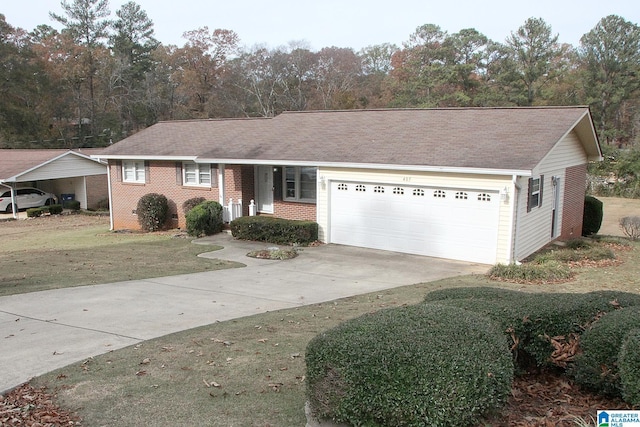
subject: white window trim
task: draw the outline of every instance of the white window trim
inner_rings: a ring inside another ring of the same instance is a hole
[[[192,162],[183,162],[182,169],[182,181],[184,186],[203,187],[211,188],[213,182],[212,169],[210,164],[203,164]],[[195,166],[195,182],[187,182],[187,166]],[[209,182],[202,182],[202,178],[203,174],[208,176]]]
[[[145,183],[146,179],[145,162],[143,161],[122,161],[122,181],[130,183]],[[127,169],[130,169],[133,175],[133,179],[127,177]]]
[[[287,201],[291,201],[309,203],[317,203],[317,188],[316,191],[316,198],[300,198],[301,190],[301,171],[304,166],[284,166],[282,176],[283,184],[283,200]],[[294,184],[295,188],[295,197],[287,197],[287,168],[294,168],[295,172]],[[317,168],[315,168],[316,172],[316,186],[317,184]]]
[[[531,186],[532,185],[530,197],[530,208],[535,208],[540,206],[540,191],[541,181],[540,177],[536,178],[533,178],[532,182]],[[534,196],[537,196],[535,205],[532,202]],[[536,184],[537,182],[537,190],[533,190]]]

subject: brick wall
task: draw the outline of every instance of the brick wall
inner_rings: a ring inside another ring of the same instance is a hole
[[[172,161],[150,161],[148,171],[147,182],[143,184],[120,182],[121,176],[115,161],[110,160],[109,165],[112,184],[112,195],[111,206],[114,223],[114,229],[118,230],[127,229],[140,229],[137,217],[134,213],[139,199],[147,193],[156,193],[164,195],[169,201],[170,228],[186,228],[185,220],[182,205],[186,200],[196,197],[203,197],[207,200],[219,201],[219,191],[217,187],[209,188],[191,187],[179,185],[177,177],[176,163]]]
[[[300,203],[276,200],[274,203],[274,216],[281,218],[293,220],[302,220],[317,221],[317,207],[315,203]]]
[[[140,229],[135,211],[139,199],[146,194],[151,193],[163,194],[169,201],[170,217],[177,217],[170,220],[170,227],[175,228],[185,228],[186,226],[182,205],[186,200],[196,197],[203,197],[207,200],[219,201],[219,191],[218,187],[208,188],[190,187],[181,185],[177,176],[179,172],[176,168],[176,163],[172,161],[149,161],[147,182],[143,184],[121,182],[122,173],[117,170],[122,166],[117,166],[115,161],[110,161],[109,165],[112,183],[112,210],[115,230],[129,229]],[[250,200],[255,199],[254,178],[254,167],[249,165],[226,165],[224,170],[225,188],[225,205],[232,197],[235,203],[240,198],[243,203],[243,215],[248,215]],[[274,216],[290,219],[316,220],[316,204],[298,203],[282,201],[274,201]]]
[[[581,236],[583,219],[584,202],[586,186],[586,182],[587,164],[567,168],[566,172],[564,188],[562,225],[560,236],[560,240],[568,240],[572,238],[577,238]]]
[[[105,199],[108,199],[108,179],[106,174],[98,175],[86,176],[87,200],[87,208],[93,209],[97,207],[98,203]]]

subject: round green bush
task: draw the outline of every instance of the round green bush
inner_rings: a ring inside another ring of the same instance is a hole
[[[621,348],[618,358],[618,365],[620,373],[622,389],[622,395],[625,401],[636,406],[640,406],[640,329],[633,329],[627,336]]]
[[[330,419],[355,425],[380,426],[458,426],[473,425],[479,418],[503,405],[510,392],[513,375],[513,365],[505,336],[497,325],[486,317],[461,309],[433,304],[421,304],[415,306],[387,309],[351,320],[315,337],[309,342],[306,353],[307,375],[307,395],[313,415],[321,419]]]
[[[150,193],[141,197],[137,205],[136,213],[138,217],[138,221],[142,229],[142,230],[152,232],[161,229],[164,225],[168,217],[168,212],[169,210],[167,198],[163,195],[155,193]]]
[[[222,205],[215,201],[205,201],[195,206],[188,211],[186,215],[186,224],[188,234],[192,236],[211,235],[222,231],[223,226]]]
[[[640,307],[634,306],[609,312],[593,324],[591,328],[582,334],[580,342],[582,353],[576,358],[575,363],[570,372],[578,384],[582,386],[603,394],[613,396],[622,396],[622,386],[620,380],[620,373],[618,365],[618,358],[623,342],[630,332],[640,326]]]

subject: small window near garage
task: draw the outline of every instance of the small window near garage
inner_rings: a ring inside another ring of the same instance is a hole
[[[422,189],[414,189],[413,192],[413,196],[425,196],[425,191]]]
[[[544,177],[542,175],[538,178],[529,178],[527,212],[530,212],[533,208],[540,207],[542,203],[542,197]]]
[[[360,192],[365,192],[366,190],[366,186],[361,184],[357,184],[359,185],[356,185],[355,191]]]
[[[400,187],[395,187],[393,190],[393,194],[398,195],[403,195],[404,193],[404,189]]]
[[[467,200],[468,198],[468,194],[465,192],[456,192],[455,197],[455,199],[460,200]]]
[[[486,193],[479,193],[478,196],[477,200],[480,201],[485,201],[490,202],[491,200],[491,195]]]
[[[145,183],[146,176],[145,175],[145,165],[144,161],[122,161],[122,172],[123,182],[138,183]]]
[[[285,195],[284,199],[289,201],[316,202],[317,169],[317,167],[301,167],[285,166],[283,175],[285,191]]]
[[[373,191],[375,192],[373,193],[384,193],[385,191],[384,187],[382,186],[375,186]]]
[[[445,198],[446,196],[446,195],[445,191],[441,190],[435,190],[434,193],[434,197],[437,198]]]
[[[199,164],[191,162],[184,162],[182,167],[183,175],[183,185],[190,186],[194,186],[211,187],[212,179],[212,173],[210,164]]]
[[[338,185],[338,190],[344,191],[348,190],[348,186],[349,185],[342,183]]]

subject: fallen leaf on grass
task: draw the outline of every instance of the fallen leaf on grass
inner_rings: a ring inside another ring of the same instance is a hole
[[[146,358],[141,361],[143,362],[140,362],[140,365],[145,365],[150,364],[150,359],[148,358]]]
[[[143,376],[147,374],[146,370],[140,370],[135,373],[136,376]]]

